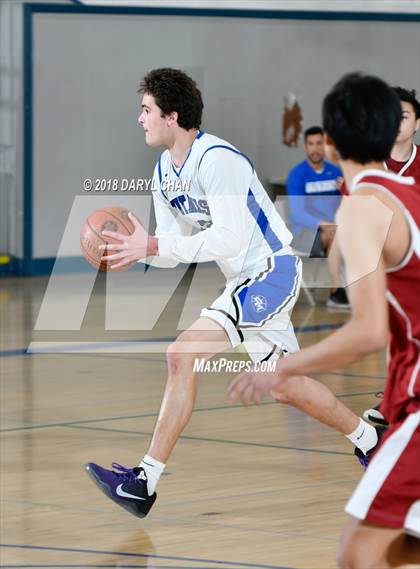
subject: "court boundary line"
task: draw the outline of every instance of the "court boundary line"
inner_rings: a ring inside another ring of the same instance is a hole
[[[0,568],[7,569],[73,569],[71,568],[78,569],[92,568],[101,569],[197,569],[201,566],[171,565],[152,565],[122,565],[119,563],[111,565],[107,564],[59,564],[53,563],[55,564],[12,564],[0,565]],[[216,567],[207,567],[205,568],[201,567],[201,569],[227,569],[219,565]]]
[[[107,555],[118,555],[127,557],[153,559],[180,561],[187,561],[197,563],[209,563],[215,565],[219,565],[223,564],[230,567],[244,567],[258,569],[293,569],[289,567],[261,564],[256,564],[244,562],[204,559],[190,557],[176,556],[165,556],[157,554],[148,554],[102,550],[93,550],[81,548],[73,548],[46,546],[39,546],[24,544],[10,544],[0,543],[0,547],[7,548],[25,549],[55,551],[78,553],[98,554]]]
[[[47,502],[39,502],[28,500],[22,500],[11,498],[3,498],[0,499],[0,503],[16,505],[23,505],[38,508],[49,508],[96,514],[104,514],[104,508],[83,508]],[[315,483],[300,483],[296,485],[288,486],[282,486],[276,489],[276,493],[280,493],[301,490],[311,490],[315,488],[322,488],[328,486],[342,486],[348,484],[354,485],[357,478],[350,478],[324,481]],[[273,493],[273,489],[262,490],[251,492],[244,491],[239,494],[233,494],[217,498],[221,501],[230,500],[242,500],[246,497],[254,497],[265,496]],[[204,508],[206,502],[214,501],[214,496],[195,498],[188,500],[192,504],[202,504]],[[165,508],[174,508],[185,505],[185,499],[178,501],[174,501],[166,502]],[[265,530],[253,528],[253,531],[265,532],[272,530]],[[185,518],[177,518],[185,523]],[[299,536],[309,534],[303,534],[299,531]],[[169,519],[167,513],[164,518]],[[197,523],[197,519],[190,523]],[[291,535],[289,531],[286,535]],[[285,535],[283,531],[281,535]]]
[[[325,372],[325,374],[336,376],[355,377],[369,379],[381,379],[386,380],[388,376],[375,376],[364,374],[342,373],[338,372],[334,372],[328,371],[330,372]]]
[[[235,445],[240,446],[249,446],[263,448],[269,448],[285,450],[292,450],[302,452],[310,452],[320,454],[328,454],[346,456],[353,456],[352,452],[335,451],[331,450],[316,449],[301,447],[294,447],[283,445],[260,443],[249,441],[242,441],[204,437],[189,435],[181,435],[177,438],[180,440],[206,442]],[[154,432],[146,431],[138,431],[119,429],[115,429],[103,427],[91,427],[80,425],[74,425],[68,426],[64,425],[64,428],[85,430],[105,432],[118,434],[119,433],[138,436],[146,436],[151,437]]]
[[[103,348],[116,344],[120,345],[145,344],[161,343],[172,342],[176,340],[177,336],[164,336],[156,338],[146,338],[138,340],[125,340],[88,342],[69,342],[59,348],[54,348],[55,342],[49,342],[52,346],[50,351],[28,351],[32,343],[43,343],[48,344],[48,342],[36,341],[31,343],[27,348],[19,348],[7,350],[0,350],[0,358],[22,356],[53,354],[56,353],[58,354],[66,352],[70,354],[80,355],[84,353],[83,348],[89,349],[90,347]],[[295,332],[298,334],[338,329],[343,326],[346,322],[337,322],[333,323],[323,323],[310,325],[298,326],[294,327]],[[77,346],[79,346],[80,352],[71,352]],[[137,352],[133,352],[135,355]]]
[[[137,565],[122,565],[119,563],[111,565],[109,564],[59,564],[53,563],[55,564],[12,564],[0,565],[0,568],[7,569],[68,569],[77,568],[82,569],[86,568],[109,569],[197,569],[201,566],[171,565]],[[217,565],[218,566],[202,568],[200,569],[228,569]]]
[[[70,427],[74,425],[87,424],[102,422],[107,422],[123,420],[148,418],[157,417],[160,412],[156,411],[154,412],[142,413],[133,415],[119,416],[90,419],[81,419],[73,421],[68,421],[56,423],[48,423],[0,429],[0,433],[17,432],[25,430],[33,430],[45,428],[64,427]],[[200,407],[193,409],[193,413],[223,410],[230,409],[238,409],[242,408],[242,404],[238,403],[239,404],[226,404],[218,406],[204,407]],[[336,398],[341,398],[357,396],[370,395],[377,393],[376,389],[375,391],[336,394]],[[259,406],[280,405],[280,403],[276,401],[263,401]]]

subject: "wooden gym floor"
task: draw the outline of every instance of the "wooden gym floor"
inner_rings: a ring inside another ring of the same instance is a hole
[[[227,404],[226,387],[235,374],[201,374],[199,394],[192,420],[180,439],[158,488],[158,501],[144,521],[131,516],[100,493],[84,472],[84,463],[91,461],[108,466],[113,460],[132,467],[143,456],[154,425],[165,380],[165,346],[176,333],[177,301],[171,301],[154,330],[139,336],[155,339],[159,349],[137,353],[98,353],[98,343],[114,339],[137,339],[138,332],[104,332],[105,278],[98,277],[81,331],[34,332],[34,327],[47,284],[47,278],[2,279],[0,298],[1,328],[1,530],[0,567],[130,567],[202,569],[268,568],[327,569],[335,567],[335,550],[345,515],[342,508],[362,473],[347,440],[299,412],[266,399],[262,406],[247,408]],[[378,354],[347,368],[318,377],[357,413],[376,402],[375,393],[383,389],[385,372],[384,354]],[[345,321],[349,314],[324,308],[326,290],[316,290],[317,306],[311,309],[302,296],[292,315],[302,347],[317,340]],[[58,342],[72,346],[76,340],[85,342],[78,353],[26,353],[32,342]],[[209,296],[216,298],[221,280],[212,270],[205,283]],[[182,283],[174,298],[181,298],[184,292]],[[77,277],[63,276],[61,281],[70,283]],[[97,342],[92,350],[85,349],[89,342]],[[155,293],[142,290],[143,297]]]

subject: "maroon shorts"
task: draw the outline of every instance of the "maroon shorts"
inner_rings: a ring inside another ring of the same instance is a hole
[[[402,422],[392,425],[386,432],[379,448],[370,463],[368,468],[346,506],[345,511],[356,518],[369,521],[389,528],[403,528],[410,534],[420,538],[420,410],[407,416]]]

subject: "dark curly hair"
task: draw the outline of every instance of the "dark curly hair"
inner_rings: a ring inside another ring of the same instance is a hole
[[[344,160],[351,159],[360,164],[365,164],[371,161],[385,161],[389,156],[399,130],[401,118],[401,106],[399,98],[395,90],[380,79],[376,77],[359,73],[351,73],[344,76],[325,97],[322,110],[324,130],[331,138],[341,156]]]
[[[203,107],[202,96],[194,80],[181,70],[170,68],[160,68],[153,70],[146,74],[141,82],[137,92],[140,94],[145,93],[149,94],[153,96],[157,105],[162,110],[162,116],[165,116],[174,111],[178,113],[178,123],[181,128],[188,130],[195,128],[198,129],[201,123]]]

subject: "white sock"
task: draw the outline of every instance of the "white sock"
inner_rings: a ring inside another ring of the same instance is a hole
[[[147,476],[147,486],[148,494],[151,495],[155,492],[155,489],[160,478],[165,468],[165,464],[161,462],[146,454],[143,458],[139,465],[140,468],[143,468]]]
[[[375,427],[366,422],[361,418],[359,424],[353,432],[345,436],[356,446],[365,454],[373,448],[377,444],[378,440],[377,433]]]

